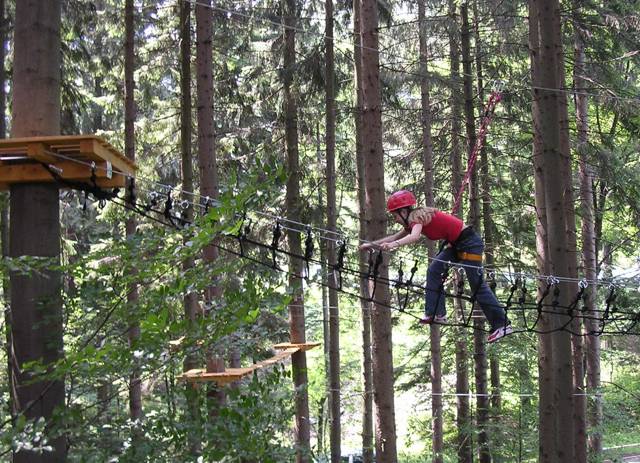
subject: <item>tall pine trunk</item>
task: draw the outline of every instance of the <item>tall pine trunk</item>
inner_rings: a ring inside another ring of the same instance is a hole
[[[2,285],[4,309],[4,321],[6,345],[7,366],[7,379],[9,399],[6,412],[9,416],[14,417],[13,403],[15,403],[14,394],[14,380],[13,375],[14,363],[12,359],[14,359],[12,336],[11,331],[11,306],[9,276],[3,271],[2,280]],[[5,0],[0,0],[0,115],[0,139],[6,138],[6,94],[4,90],[6,85],[5,55],[6,31]],[[2,258],[9,257],[9,213],[8,202],[9,196],[3,192],[0,195],[0,235],[2,243]]]
[[[555,419],[554,402],[554,377],[552,369],[553,352],[552,347],[552,338],[550,334],[538,334],[538,345],[539,417],[539,457],[540,463],[548,463],[555,462],[557,428]],[[542,164],[542,147],[539,103],[534,90],[532,100],[533,142],[533,154],[535,191],[536,221],[536,243],[538,272],[543,275],[549,275],[549,268],[547,256],[547,230],[546,207],[544,184],[544,172]],[[539,73],[540,47],[539,41],[538,8],[534,0],[529,2],[529,40],[532,82],[534,87],[540,87]],[[538,325],[540,330],[544,332],[548,331],[550,327],[550,321],[547,315],[543,313]],[[543,287],[539,286],[537,294],[538,301],[543,295]],[[539,285],[546,283],[540,281]]]
[[[378,15],[376,0],[362,0],[361,7],[362,82],[363,97],[362,136],[366,143],[364,147],[366,198],[366,208],[369,213],[369,236],[376,237],[384,236],[386,232],[385,196],[384,181],[384,162],[382,140],[382,122],[378,43]],[[388,285],[379,280],[376,286],[375,301],[372,313],[372,353],[374,397],[376,417],[376,458],[378,463],[395,463],[397,459],[394,395],[394,377],[393,370],[391,316],[388,307],[390,301]],[[383,279],[388,278],[388,270],[386,260],[381,267],[379,277]]]
[[[355,129],[356,168],[358,189],[359,238],[360,242],[371,239],[367,225],[369,215],[366,206],[366,192],[363,137],[363,101],[361,29],[361,0],[355,0],[353,4],[354,30],[354,65],[355,109],[354,113]],[[368,283],[365,279],[361,279],[360,283],[362,331],[362,354],[363,396],[362,427],[362,443],[363,463],[373,463],[374,456],[373,405],[373,387],[371,341],[371,315],[372,303],[367,300],[369,298]],[[359,269],[366,272],[368,251],[359,251]]]
[[[327,207],[327,229],[334,233],[336,229],[337,214],[336,207],[335,138],[336,125],[334,44],[333,39],[334,32],[333,5],[333,0],[325,0],[325,105],[326,131],[325,138],[326,160]],[[340,343],[339,305],[338,290],[333,277],[329,286],[329,321],[330,343],[329,356],[331,428],[331,463],[340,463],[341,451],[341,425],[340,380]],[[330,266],[337,262],[336,241],[328,241],[328,259]]]
[[[192,201],[194,197],[189,197],[189,192],[194,192],[192,141],[192,104],[191,81],[191,4],[183,1],[180,5],[180,22],[179,26],[180,40],[180,87],[181,91],[180,96],[180,138],[183,193],[183,200]],[[183,299],[185,320],[187,321],[187,338],[192,329],[196,329],[196,323],[199,310],[196,292],[188,292]],[[185,384],[185,391],[188,412],[192,422],[197,422],[199,415],[197,393],[195,388],[190,384]],[[201,440],[196,432],[191,432],[188,438],[190,454],[195,456],[201,451]],[[185,356],[183,367],[184,371],[199,367],[197,355],[189,351]],[[194,258],[188,258],[183,261],[183,271],[187,272],[195,266]],[[193,222],[194,216],[193,206],[189,205],[185,212],[184,218],[189,222]],[[191,429],[196,429],[192,425]]]
[[[451,141],[451,166],[452,172],[451,183],[452,193],[454,200],[462,185],[462,164],[460,146],[461,125],[460,120],[462,109],[462,104],[460,100],[460,88],[462,84],[460,77],[460,34],[456,9],[456,4],[453,0],[449,0],[449,46],[452,93],[451,98]],[[456,417],[457,431],[457,452],[459,463],[471,463],[473,458],[472,445],[473,445],[470,407],[469,402],[469,387],[468,346],[464,330],[459,327],[455,343],[457,411]],[[455,317],[464,318],[464,308],[465,304],[460,298],[455,298],[453,302],[455,310]],[[455,272],[453,279],[455,285],[461,276]]]
[[[479,154],[480,168],[480,181],[482,208],[482,224],[485,247],[484,257],[485,261],[485,267],[492,268],[494,264],[494,254],[493,221],[491,217],[491,202],[489,168],[489,160],[487,154],[487,146],[486,141]],[[485,97],[482,61],[482,44],[479,29],[481,19],[478,10],[478,1],[474,0],[473,4],[474,20],[475,50],[478,102],[478,113],[482,114]],[[490,369],[491,399],[492,415],[497,419],[501,412],[501,387],[499,358],[495,350],[493,355],[489,357]],[[493,282],[488,281],[494,292]]]
[[[428,62],[429,52],[427,42],[428,37],[427,29],[425,0],[418,0],[420,71],[422,147],[423,169],[425,177],[424,185],[425,199],[425,206],[434,207],[434,178],[433,145],[431,132],[432,118],[430,104],[430,85],[428,77]],[[444,446],[443,435],[442,375],[441,341],[440,324],[431,324],[430,330],[431,377],[432,391],[431,397],[432,413],[432,463],[442,463]],[[433,258],[435,254],[435,242],[428,240],[428,258]]]
[[[10,273],[11,295],[12,337],[16,367],[14,378],[15,383],[14,410],[29,420],[35,420],[41,417],[46,420],[50,431],[51,419],[56,408],[64,408],[64,379],[32,381],[34,376],[22,365],[32,361],[42,361],[45,368],[63,357],[63,321],[61,291],[61,276],[59,272],[47,270],[26,275],[15,272]],[[15,138],[60,134],[61,4],[59,0],[31,0],[16,2],[15,19],[12,122],[11,136]],[[10,189],[10,229],[9,244],[11,257],[40,256],[60,262],[59,188],[55,183],[41,184],[13,184]],[[66,459],[66,443],[63,436],[49,434],[49,444],[53,448],[51,452],[41,453],[23,449],[14,455],[14,462],[60,462]]]
[[[326,240],[321,240],[319,248],[321,267],[321,272],[323,284],[321,290],[323,330],[323,343],[325,378],[325,396],[318,400],[317,450],[320,455],[326,455],[325,434],[325,429],[329,426],[324,424],[328,420],[328,412],[325,416],[325,405],[329,402],[331,391],[330,379],[329,375],[330,369],[330,361],[329,357],[330,345],[328,287],[330,283],[330,275],[327,269],[328,264],[327,257],[328,244]],[[318,216],[317,220],[318,226],[323,227],[326,225],[326,213],[325,201],[326,191],[318,187]],[[318,172],[323,172],[323,159],[321,145],[319,124],[318,124],[316,141],[317,145],[317,168]]]
[[[540,111],[539,131],[542,147],[542,167],[544,174],[544,185],[547,225],[547,245],[549,268],[554,276],[566,278],[569,274],[569,262],[567,256],[568,243],[565,207],[563,199],[564,187],[560,125],[560,104],[559,91],[561,84],[559,73],[558,50],[561,45],[553,22],[559,13],[559,0],[536,0],[538,16],[540,60],[534,60],[534,66],[538,65],[538,75],[540,88],[534,88],[534,95]],[[555,461],[574,461],[574,425],[573,387],[571,341],[569,333],[560,330],[552,332],[555,412],[555,418],[558,428],[562,430],[562,438],[558,434],[555,439],[562,439],[562,446],[558,440]],[[569,286],[559,284],[557,297],[560,307],[566,307],[570,304]],[[557,309],[553,315],[552,328],[559,328],[565,309]]]
[[[567,276],[575,280],[578,276],[577,241],[575,210],[569,128],[570,124],[568,110],[567,93],[563,91],[558,94],[558,106],[560,125],[560,142],[565,222],[566,226],[567,247],[564,251],[566,255],[568,270]],[[587,463],[586,416],[586,398],[584,394],[584,355],[583,338],[579,336],[571,336],[573,389],[573,402],[574,458],[575,463]],[[564,89],[566,74],[564,63],[564,52],[560,11],[554,18],[554,40],[559,44],[556,50],[558,69],[558,82]],[[580,333],[582,326],[582,318],[574,317],[569,325],[573,333]],[[565,284],[565,291],[569,292],[569,297],[573,300],[578,291],[578,286],[575,282]]]
[[[134,96],[135,87],[134,76],[135,58],[134,29],[135,13],[133,0],[127,0],[125,4],[125,66],[124,70],[125,82],[125,156],[135,163],[135,126],[136,112]],[[135,359],[129,379],[129,408],[131,420],[136,421],[142,417],[141,376],[141,368]],[[136,317],[132,317],[132,321],[128,329],[128,344],[133,348],[140,338],[140,327]],[[136,306],[138,299],[138,286],[134,282],[128,291],[127,300],[131,308]],[[137,226],[136,219],[133,215],[126,219],[126,233],[127,239],[136,234]]]
[[[300,171],[299,162],[297,106],[294,84],[294,72],[296,64],[295,47],[295,32],[297,21],[296,0],[285,0],[283,5],[284,21],[284,101],[285,137],[288,177],[286,189],[286,210],[290,220],[299,221],[301,209],[300,192]],[[289,312],[290,337],[292,343],[302,343],[306,342],[303,286],[302,288],[303,264],[301,259],[293,256],[302,256],[302,249],[300,233],[293,230],[287,230],[287,237],[291,254],[289,285],[292,296]],[[310,432],[307,382],[307,369],[306,352],[300,351],[292,355],[293,378],[296,390],[296,400],[295,436],[297,450],[296,463],[305,463],[309,461],[310,441]]]
[[[181,91],[180,110],[180,131],[181,163],[183,190],[182,200],[190,202],[194,199],[188,194],[194,191],[193,160],[192,147],[192,115],[191,72],[191,5],[188,1],[180,4],[180,61],[181,65],[180,84]],[[188,292],[183,299],[185,315],[189,327],[195,328],[195,324],[198,314],[197,294],[193,292]],[[184,371],[198,367],[197,358],[193,353],[188,353],[185,358],[184,365]],[[194,211],[190,203],[184,213],[184,219],[191,223],[194,218]],[[194,265],[194,258],[188,258],[183,263],[183,271],[189,271]]]
[[[588,132],[589,128],[588,111],[588,98],[584,93],[586,89],[586,63],[584,32],[579,26],[580,0],[574,0],[575,19],[574,46],[574,84],[576,113],[577,147],[579,162],[580,190],[580,203],[582,214],[582,268],[586,279],[593,282],[596,278],[596,242],[594,212],[594,193],[593,189],[594,173],[588,157]],[[602,438],[600,428],[602,424],[602,400],[600,394],[600,337],[588,335],[584,338],[586,362],[586,393],[592,399],[587,402],[587,425],[590,432],[588,441],[590,458],[595,461],[601,459],[602,447]],[[591,285],[585,289],[586,295],[585,299],[586,314],[595,319],[585,319],[584,328],[587,334],[598,331],[595,309],[597,286]]]
[[[489,463],[491,459],[487,429],[488,423],[489,403],[487,381],[487,364],[484,329],[485,327],[484,316],[473,316],[473,333],[475,384],[476,388],[476,407],[477,411],[476,420],[478,447],[478,455],[480,463]],[[471,44],[471,31],[469,20],[468,3],[464,2],[461,6],[462,32],[461,37],[461,47],[463,62],[463,66],[465,129],[467,140],[467,157],[471,158],[476,139],[476,135],[473,94]],[[470,204],[469,217],[469,222],[479,234],[480,231],[481,215],[478,189],[478,171],[474,168],[471,174],[469,185]],[[473,306],[474,313],[482,313],[478,303]]]
[[[196,60],[197,78],[196,82],[197,100],[197,120],[198,160],[200,183],[200,197],[203,202],[207,198],[218,199],[218,176],[216,154],[214,117],[213,109],[214,91],[212,50],[213,46],[213,17],[210,0],[201,0],[195,6],[196,28]],[[224,358],[220,346],[208,346],[206,365],[207,372],[220,372],[225,370]],[[211,386],[208,395],[212,400],[210,414],[215,415],[219,406],[225,402],[225,394],[222,388],[215,386]],[[211,266],[218,260],[218,251],[214,243],[204,248],[203,255],[204,261]],[[220,295],[220,289],[214,280],[205,292],[205,299],[209,305]]]

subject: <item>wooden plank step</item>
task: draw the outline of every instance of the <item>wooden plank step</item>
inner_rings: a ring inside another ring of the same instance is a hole
[[[274,348],[279,350],[283,349],[296,348],[302,351],[307,351],[321,345],[321,343],[317,342],[311,342],[307,343],[281,343],[274,345]]]
[[[178,379],[194,383],[207,382],[214,382],[220,385],[224,385],[235,382],[243,378],[260,369],[271,366],[282,361],[296,352],[301,350],[298,344],[293,347],[282,348],[283,350],[274,356],[262,361],[244,368],[228,368],[223,372],[207,373],[205,369],[196,369],[188,370],[178,377]]]

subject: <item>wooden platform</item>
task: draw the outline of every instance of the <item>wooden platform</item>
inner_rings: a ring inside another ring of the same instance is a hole
[[[188,370],[178,377],[178,379],[193,383],[208,382],[214,382],[220,385],[226,385],[237,381],[249,375],[258,370],[272,365],[284,360],[299,351],[305,351],[321,345],[318,343],[296,344],[285,343],[275,345],[274,348],[283,350],[271,358],[244,368],[228,368],[223,372],[211,373],[207,373],[205,369],[196,369]]]
[[[0,189],[7,190],[12,183],[50,183],[55,181],[51,174],[41,163],[49,164],[64,179],[72,181],[90,181],[92,173],[92,163],[95,163],[96,185],[103,188],[122,187],[126,186],[126,177],[122,173],[133,176],[136,169],[136,165],[99,136],[92,135],[74,135],[70,136],[54,136],[0,139]]]
[[[285,349],[296,348],[302,351],[307,351],[321,345],[321,343],[318,342],[314,343],[306,343],[300,344],[286,343],[282,343],[274,345],[274,349],[279,350]]]

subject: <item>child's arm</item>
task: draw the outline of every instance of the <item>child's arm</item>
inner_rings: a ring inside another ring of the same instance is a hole
[[[377,247],[381,247],[385,243],[389,243],[400,239],[410,234],[406,230],[402,230],[394,234],[380,239],[375,241],[362,244],[359,248],[360,250],[364,250]]]
[[[390,240],[386,242],[380,246],[383,250],[391,250],[397,248],[397,247],[414,243],[420,239],[423,224],[417,223],[412,226],[411,232],[409,233],[405,231],[405,235],[400,237],[394,240]]]

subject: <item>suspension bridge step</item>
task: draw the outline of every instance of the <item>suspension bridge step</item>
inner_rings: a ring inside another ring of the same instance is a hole
[[[282,361],[298,351],[305,351],[311,349],[320,345],[320,343],[308,343],[300,344],[283,343],[274,345],[274,348],[281,351],[274,356],[262,361],[244,368],[229,368],[222,372],[209,373],[204,369],[196,369],[188,370],[178,377],[178,379],[194,383],[207,382],[214,382],[220,385],[226,385],[237,381],[263,368],[268,367]]]
[[[312,342],[310,343],[281,343],[274,345],[274,348],[278,350],[285,349],[296,348],[301,351],[306,351],[312,349],[321,345],[321,343],[317,342]]]

